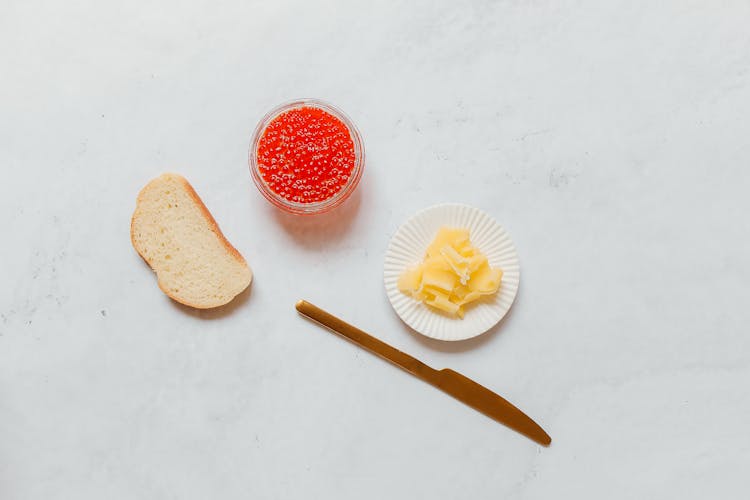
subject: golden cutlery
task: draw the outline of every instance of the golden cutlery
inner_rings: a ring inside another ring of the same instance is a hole
[[[370,335],[306,301],[302,300],[296,303],[296,310],[303,315],[410,373],[420,379],[436,387],[460,401],[491,418],[513,429],[540,444],[547,446],[551,443],[551,438],[537,423],[505,399],[463,375],[450,369],[437,370],[409,355]]]

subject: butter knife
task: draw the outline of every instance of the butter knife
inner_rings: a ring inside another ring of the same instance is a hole
[[[488,389],[465,376],[450,369],[437,370],[409,355],[370,335],[306,301],[302,300],[295,305],[298,312],[374,354],[379,356],[420,379],[452,396],[458,400],[491,418],[522,434],[541,445],[548,446],[551,442],[551,437],[534,421],[511,403]]]

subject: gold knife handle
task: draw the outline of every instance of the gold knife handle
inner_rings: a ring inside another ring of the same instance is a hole
[[[324,326],[330,330],[346,338],[373,353],[423,380],[432,381],[438,372],[424,363],[355,327],[304,300],[296,302],[296,310],[301,314]]]

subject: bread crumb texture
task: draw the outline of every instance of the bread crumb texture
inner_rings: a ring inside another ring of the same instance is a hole
[[[189,306],[202,309],[217,307],[226,304],[248,287],[252,279],[252,273],[245,259],[226,239],[208,210],[187,180],[178,174],[167,173],[149,182],[139,193],[131,223],[131,240],[135,249],[156,273],[159,286],[163,292],[176,301]]]

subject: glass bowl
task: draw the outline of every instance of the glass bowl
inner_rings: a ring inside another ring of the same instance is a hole
[[[361,135],[351,120],[340,110],[331,104],[316,99],[307,98],[296,100],[279,105],[266,114],[260,121],[253,134],[249,152],[249,165],[253,180],[260,193],[271,203],[278,208],[293,214],[308,215],[324,213],[340,205],[353,193],[359,182],[364,169],[365,152]],[[275,192],[269,187],[260,172],[257,155],[258,144],[267,126],[279,115],[289,110],[303,107],[313,107],[329,113],[341,121],[346,127],[353,142],[355,159],[352,171],[346,183],[336,194],[322,201],[308,203],[304,203],[288,200]]]

